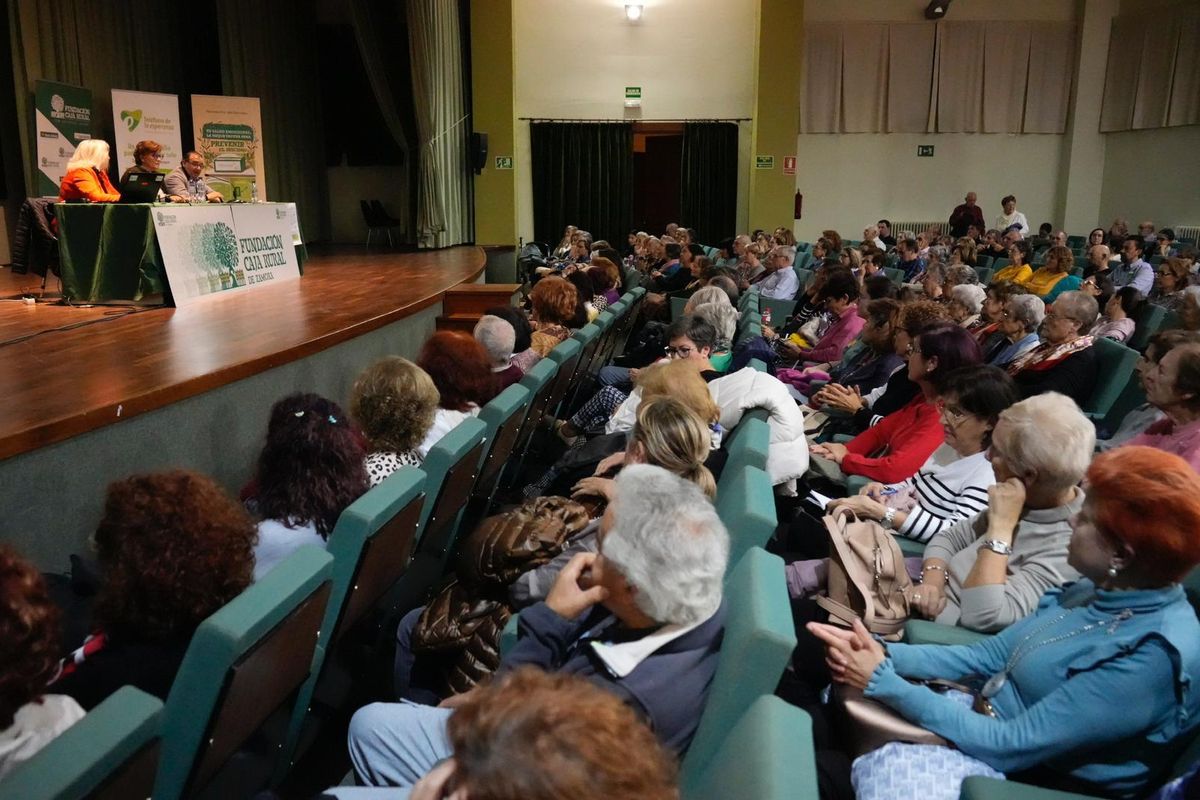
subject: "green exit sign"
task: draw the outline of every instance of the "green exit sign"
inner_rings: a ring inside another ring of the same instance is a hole
[[[755,164],[756,169],[765,170],[774,170],[774,155],[756,155]]]
[[[934,157],[934,145],[919,145],[917,148],[917,157]]]
[[[513,170],[513,158],[508,156],[497,156],[495,159],[495,168],[498,170]]]

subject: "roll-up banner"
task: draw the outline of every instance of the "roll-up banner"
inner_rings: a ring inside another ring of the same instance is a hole
[[[259,98],[198,95],[191,96],[195,148],[205,160],[206,183],[228,200],[263,201],[267,199],[266,190],[260,106]]]
[[[91,138],[92,122],[92,95],[90,90],[76,86],[52,81],[38,80],[35,85],[35,118],[37,171],[37,194],[43,196],[57,195],[67,165],[79,142]]]
[[[115,135],[115,151],[113,155],[117,174],[134,165],[134,148],[137,143],[144,140],[153,140],[162,146],[162,157],[159,166],[159,172],[168,173],[179,166],[182,160],[182,144],[178,95],[112,89],[112,106]]]

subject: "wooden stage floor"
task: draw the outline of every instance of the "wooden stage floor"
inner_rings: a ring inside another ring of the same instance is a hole
[[[394,322],[439,301],[446,290],[476,279],[483,271],[486,259],[481,248],[466,246],[431,252],[367,254],[361,247],[329,248],[313,251],[300,280],[229,295],[210,296],[183,308],[68,307],[46,303],[26,305],[17,299],[22,291],[39,292],[41,277],[0,271],[0,353],[0,459],[8,458],[178,401],[314,353]],[[57,288],[52,277],[47,289]]]

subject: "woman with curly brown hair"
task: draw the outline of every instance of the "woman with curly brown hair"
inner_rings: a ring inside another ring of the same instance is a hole
[[[544,357],[556,346],[571,335],[567,324],[575,314],[578,299],[576,288],[568,281],[555,275],[544,278],[535,285],[529,297],[532,311],[532,323],[534,330],[532,337],[532,348],[540,355]]]
[[[422,460],[439,440],[469,416],[477,416],[481,407],[497,394],[497,382],[486,353],[472,335],[455,331],[437,331],[424,343],[416,363],[428,373],[440,396],[433,422],[417,449]]]
[[[8,546],[0,545],[0,653],[4,654],[3,666],[0,670],[0,779],[15,766],[31,757],[57,735],[83,717],[84,711],[73,698],[60,694],[44,694],[46,686],[56,673],[59,665],[59,611],[49,598],[45,582],[38,571]]]
[[[397,356],[388,356],[374,363],[361,373],[352,388],[350,413],[367,440],[370,449],[365,461],[370,486],[376,486],[403,465],[420,466],[423,460],[417,449],[433,423],[439,400],[439,393],[430,376],[414,363]]]
[[[95,632],[63,662],[59,677],[49,687],[55,692],[68,695],[89,711],[123,685],[131,685],[165,700],[197,626],[250,585],[254,566],[255,526],[244,510],[209,478],[186,470],[130,476],[109,486],[104,515],[92,539],[104,580],[97,596],[94,612]]]
[[[368,489],[365,454],[345,414],[338,405],[315,394],[294,394],[277,402],[272,409],[265,444],[258,461],[257,477],[258,493],[254,499],[254,507],[262,519],[258,526],[259,541],[255,549],[254,580],[258,580],[299,547],[308,544],[323,548],[342,511]]]

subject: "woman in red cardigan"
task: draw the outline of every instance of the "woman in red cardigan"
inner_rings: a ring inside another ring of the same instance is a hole
[[[924,329],[908,346],[908,377],[922,389],[910,402],[845,444],[827,443],[812,446],[811,454],[824,457],[836,463],[846,475],[861,475],[883,483],[900,482],[914,475],[943,441],[944,435],[932,380],[935,373],[947,372],[959,367],[982,363],[981,351],[973,336],[961,327],[939,322]]]
[[[79,144],[67,166],[67,170],[60,186],[59,200],[63,202],[85,200],[92,202],[118,202],[121,196],[107,175],[110,159],[109,145],[105,141],[97,139],[88,139]]]

